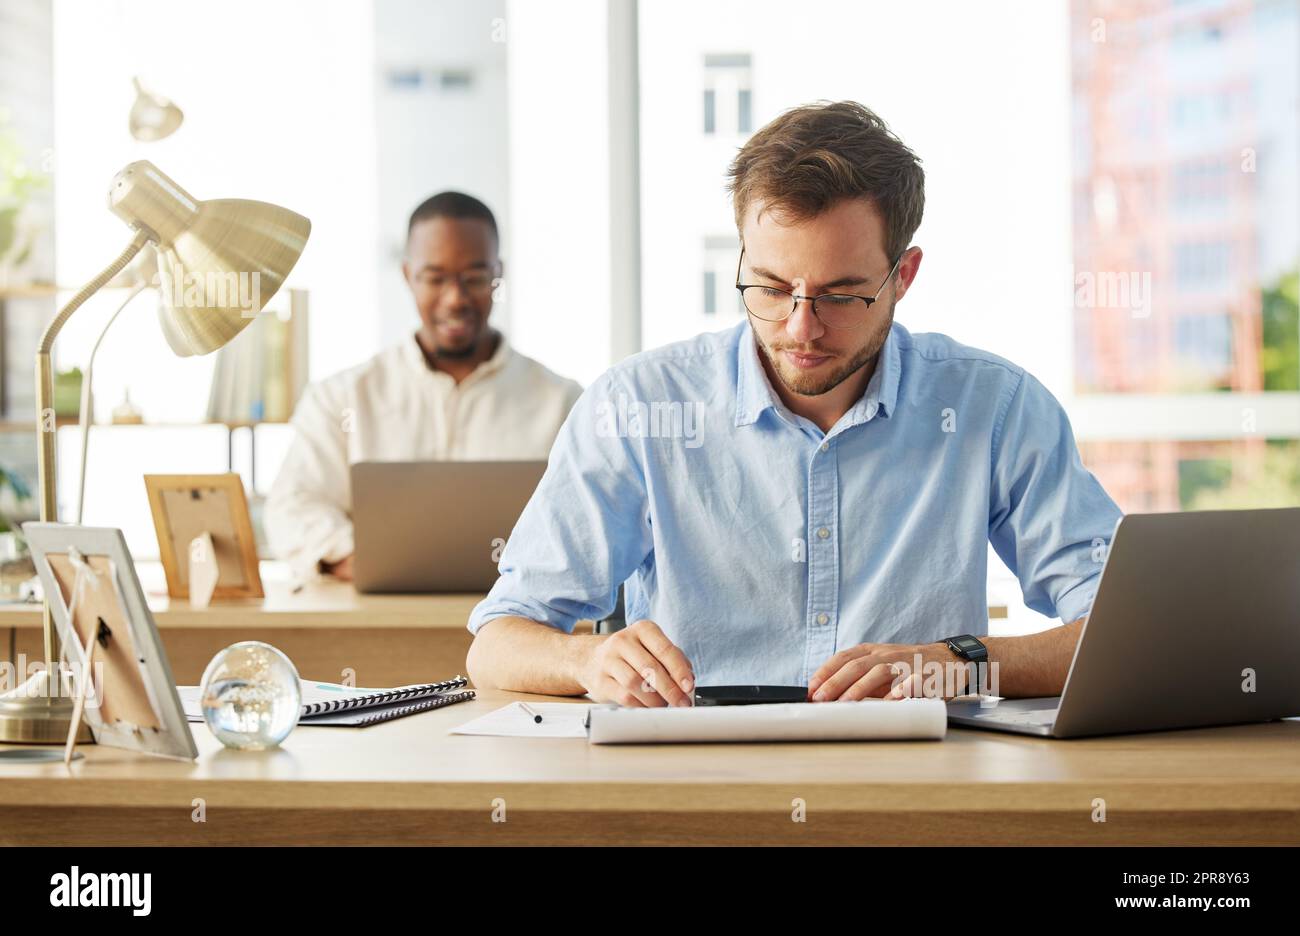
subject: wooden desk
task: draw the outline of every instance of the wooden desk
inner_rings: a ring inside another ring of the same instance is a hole
[[[60,765],[0,765],[0,844],[528,843],[799,843],[1300,844],[1300,721],[1063,742],[954,728],[944,742],[626,746],[589,746],[584,740],[449,736],[450,728],[520,696],[490,691],[476,700],[366,729],[298,728],[280,751],[254,754],[226,751],[201,724],[194,730],[201,754],[195,763],[167,761],[91,746],[69,770]],[[796,798],[806,802],[806,822],[791,821]],[[1106,822],[1092,821],[1097,798],[1106,800]],[[199,799],[207,822],[192,821]]]
[[[147,566],[141,562],[141,576],[178,684],[198,684],[208,662],[219,650],[239,640],[254,639],[270,643],[289,655],[305,678],[343,682],[346,668],[353,671],[355,685],[384,687],[448,678],[465,671],[465,660],[472,638],[465,625],[481,595],[367,595],[357,593],[350,584],[327,579],[305,585],[295,593],[287,580],[264,580],[266,598],[217,602],[201,610],[150,589]],[[29,663],[43,659],[40,605],[4,604],[0,606],[0,657],[13,662],[22,654]]]

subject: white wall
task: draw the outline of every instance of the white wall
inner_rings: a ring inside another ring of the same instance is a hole
[[[506,17],[510,127],[509,183],[511,196],[512,238],[508,289],[512,304],[511,337],[515,347],[564,375],[588,384],[611,363],[609,218],[608,19],[604,0],[570,0],[558,16],[556,4],[525,0],[508,0]]]

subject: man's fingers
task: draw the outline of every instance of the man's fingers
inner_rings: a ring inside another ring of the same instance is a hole
[[[922,678],[920,673],[912,673],[886,694],[885,699],[901,699],[919,697],[923,694]]]
[[[663,698],[670,705],[681,707],[688,705],[690,700],[665,669],[646,647],[639,643],[629,642],[623,647],[623,657],[641,677],[643,689],[647,686]]]
[[[891,684],[901,672],[894,664],[882,662],[874,666],[843,692],[840,697],[840,701],[858,701],[863,699],[880,697],[889,692]]]
[[[639,705],[645,707],[667,707],[667,702],[656,691],[646,691],[642,688],[643,682],[642,676],[632,665],[622,658],[610,660],[609,675],[620,689],[615,700],[620,704],[635,707]]]
[[[817,689],[852,660],[873,656],[886,645],[870,644],[859,644],[836,653],[820,666],[811,678],[809,684],[809,695],[814,694]]]
[[[809,688],[810,692],[814,692],[821,685],[837,672],[852,658],[850,650],[838,652],[821,665],[810,680]]]
[[[844,692],[870,670],[877,662],[873,656],[867,656],[848,660],[821,685],[813,694],[813,701],[830,701],[840,698]]]
[[[684,654],[662,631],[653,621],[644,620],[636,623],[633,631],[642,645],[663,667],[671,678],[676,687],[689,696],[695,688],[695,680],[692,666]]]

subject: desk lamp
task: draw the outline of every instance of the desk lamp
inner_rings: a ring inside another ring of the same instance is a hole
[[[162,289],[160,324],[170,348],[180,356],[202,355],[222,347],[248,325],[280,287],[301,254],[310,233],[309,220],[285,208],[261,202],[236,199],[198,201],[148,161],[136,161],[116,174],[109,190],[109,208],[136,232],[127,248],[60,310],[44,331],[36,355],[36,383],[40,520],[56,522],[56,428],[53,413],[52,343],[68,319],[151,243],[156,250]],[[66,675],[54,678],[61,657],[47,598],[43,616],[45,669],[0,697],[0,743],[57,744],[66,742],[74,703]],[[0,759],[30,752],[0,750]]]

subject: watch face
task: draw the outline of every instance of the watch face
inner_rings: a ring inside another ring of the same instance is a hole
[[[981,646],[980,642],[972,638],[964,636],[952,639],[952,643],[965,652],[977,651]]]

